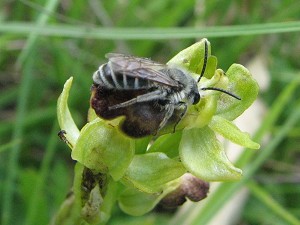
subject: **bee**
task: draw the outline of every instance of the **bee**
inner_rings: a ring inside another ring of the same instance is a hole
[[[125,116],[125,120],[121,126],[121,130],[126,134],[133,137],[142,137],[148,135],[155,135],[170,122],[174,123],[174,131],[176,126],[185,114],[189,105],[193,105],[198,104],[201,98],[197,84],[201,79],[204,74],[206,67],[208,55],[208,44],[205,40],[204,64],[200,75],[196,81],[188,71],[183,68],[158,63],[147,58],[142,58],[114,53],[107,53],[108,62],[100,66],[98,70],[93,74],[93,81],[91,102],[91,106],[99,117],[106,119],[113,119],[119,116]],[[225,90],[213,87],[206,87],[199,90],[214,90],[223,92],[237,99],[241,98]]]

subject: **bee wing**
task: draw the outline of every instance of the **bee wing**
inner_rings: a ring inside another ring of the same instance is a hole
[[[131,56],[115,53],[109,53],[105,55],[108,58],[114,72],[125,74],[129,76],[145,79],[160,83],[169,86],[178,87],[179,83],[175,80],[168,76],[159,70],[168,68],[163,64],[158,63],[146,58],[142,58]]]

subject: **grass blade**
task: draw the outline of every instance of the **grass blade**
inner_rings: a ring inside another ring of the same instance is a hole
[[[14,22],[4,23],[0,24],[0,32],[3,32],[19,34],[29,34],[32,32],[36,35],[78,38],[90,38],[112,40],[135,40],[139,39],[156,40],[162,39],[166,40],[175,39],[209,37],[223,37],[249,35],[256,35],[291,32],[300,32],[300,21],[293,21],[291,22],[268,23],[260,24],[234,25],[230,26],[195,27],[189,27],[157,28],[111,28],[105,27],[97,28],[84,26],[62,25],[50,25],[38,26],[34,23]]]

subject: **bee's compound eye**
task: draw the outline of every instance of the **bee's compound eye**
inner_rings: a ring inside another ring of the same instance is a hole
[[[198,93],[196,93],[194,94],[193,105],[197,104],[200,100],[200,94]]]

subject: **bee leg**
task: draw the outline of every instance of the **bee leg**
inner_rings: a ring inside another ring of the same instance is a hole
[[[171,117],[173,114],[175,107],[173,106],[175,105],[170,104],[166,105],[166,112],[164,117],[162,121],[159,125],[159,126],[155,134],[153,135],[156,136],[157,132],[158,134],[160,130],[166,125],[168,121]]]
[[[176,129],[176,127],[179,123],[185,114],[187,110],[187,104],[183,102],[182,101],[179,105],[179,108],[182,104],[184,107],[184,109],[180,115],[178,120],[176,122],[173,129],[173,133],[175,133]]]
[[[167,92],[162,92],[161,90],[158,90],[151,92],[138,96],[137,97],[132,99],[110,107],[107,109],[111,110],[115,109],[129,106],[139,102],[146,102],[154,100],[163,99],[167,94]]]

